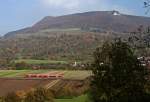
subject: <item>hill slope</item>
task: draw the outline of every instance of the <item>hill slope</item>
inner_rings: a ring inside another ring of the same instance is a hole
[[[73,14],[55,17],[51,17],[49,16],[44,18],[40,21],[35,24],[31,27],[8,33],[4,37],[0,39],[0,56],[2,60],[10,55],[16,58],[36,59],[40,59],[63,60],[91,60],[93,57],[93,51],[97,48],[95,47],[101,46],[104,41],[110,41],[115,38],[117,37],[121,37],[127,39],[131,35],[127,32],[133,31],[137,31],[135,30],[141,25],[146,26],[150,26],[150,18],[146,17],[143,17],[127,15],[122,14],[116,11],[98,11],[94,12],[89,12]],[[145,38],[147,38],[147,34],[146,37],[144,37],[142,41],[145,42]],[[141,44],[137,43],[136,45],[140,45]]]
[[[123,32],[135,31],[136,28],[141,25],[146,26],[150,26],[150,18],[146,17],[134,16],[122,14],[117,11],[94,11],[96,12],[91,12],[79,13],[75,14],[67,15],[62,16],[54,17],[49,16],[44,18],[40,21],[35,24],[31,27],[27,28],[12,32],[7,33],[6,36],[16,35],[15,34],[35,33],[41,30],[46,29],[54,29],[59,28],[63,29],[70,28],[80,28],[84,29],[95,28],[105,31]]]

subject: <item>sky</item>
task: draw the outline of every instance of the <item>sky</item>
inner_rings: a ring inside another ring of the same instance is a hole
[[[144,7],[143,2],[147,0],[0,0],[0,35],[3,35],[7,33],[8,32],[13,31],[27,27],[31,26],[46,16],[57,16],[70,14],[83,12],[94,11],[109,11],[116,10],[122,12],[120,13],[135,15],[142,16],[146,16],[150,17],[150,12],[149,14],[145,14],[146,10]]]

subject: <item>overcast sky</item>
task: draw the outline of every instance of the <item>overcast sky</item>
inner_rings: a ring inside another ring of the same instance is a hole
[[[149,16],[150,18],[150,14],[145,15],[145,11],[146,11],[143,6],[143,1],[147,1],[145,0],[0,0],[0,35],[2,35],[10,31],[12,31],[26,27],[31,26],[41,19],[46,16],[56,16],[69,14],[81,12],[94,11],[104,11],[117,10],[121,12],[122,13],[135,15],[144,16]]]

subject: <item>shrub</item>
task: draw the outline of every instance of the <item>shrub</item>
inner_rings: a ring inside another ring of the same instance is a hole
[[[15,93],[9,93],[4,97],[2,98],[2,102],[22,102],[21,98]]]
[[[24,102],[53,102],[53,94],[51,93],[52,92],[43,88],[37,88],[35,91],[29,92],[26,96],[24,100]]]
[[[22,61],[23,62],[16,63],[15,66],[16,70],[23,70],[28,68],[28,64]]]

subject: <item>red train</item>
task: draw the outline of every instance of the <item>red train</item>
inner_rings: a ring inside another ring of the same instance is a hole
[[[51,73],[38,74],[28,74],[24,77],[29,78],[63,78],[64,77],[64,73],[58,72],[49,72]]]

